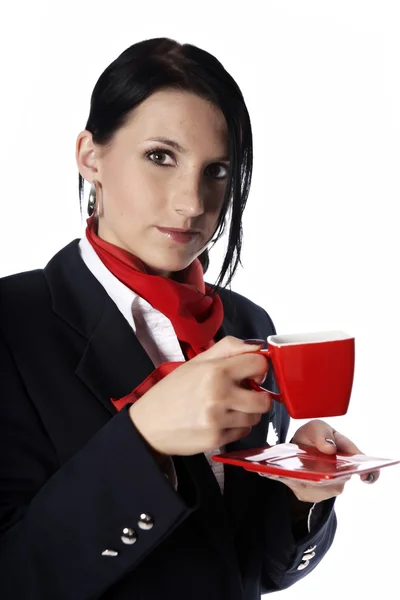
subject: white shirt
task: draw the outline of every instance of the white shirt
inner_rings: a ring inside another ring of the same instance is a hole
[[[122,283],[107,269],[85,236],[79,241],[79,247],[82,258],[88,268],[103,287],[127,321],[156,368],[163,362],[173,362],[186,361],[171,322],[164,314],[157,310],[141,297]],[[223,464],[211,460],[211,455],[221,453],[219,448],[205,453],[222,493],[224,488],[224,475]],[[176,474],[171,460],[172,476],[173,483],[177,488]]]

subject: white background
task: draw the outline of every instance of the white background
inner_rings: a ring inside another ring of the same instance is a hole
[[[79,212],[74,150],[76,136],[86,123],[91,90],[102,71],[126,47],[145,38],[167,36],[202,47],[216,55],[241,86],[250,112],[254,131],[255,165],[253,185],[244,221],[243,264],[232,287],[263,306],[271,314],[279,333],[340,329],[356,336],[356,373],[350,409],[345,417],[329,420],[338,429],[350,436],[369,455],[400,458],[399,434],[400,306],[399,266],[400,144],[400,2],[383,0],[287,1],[161,1],[53,2],[27,1],[3,3],[0,16],[1,110],[0,275],[44,266],[55,252],[84,231]],[[398,598],[399,467],[384,470],[377,485],[367,486],[353,479],[336,505],[340,524],[332,550],[311,575],[278,596],[283,599],[324,600],[382,595],[386,599]],[[223,246],[212,252],[213,265],[207,277],[210,282],[219,269]]]

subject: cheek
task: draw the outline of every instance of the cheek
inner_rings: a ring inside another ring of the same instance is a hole
[[[224,194],[225,194],[224,190],[218,190],[210,195],[207,202],[206,211],[210,222],[214,222],[218,220],[220,214],[223,206],[224,200]]]
[[[109,211],[117,212],[119,216],[129,216],[133,215],[139,219],[146,215],[151,215],[157,207],[161,197],[159,184],[156,179],[149,177],[145,168],[133,162],[119,162],[115,160],[109,163],[107,170],[104,174],[103,178],[104,184],[104,191]]]
[[[215,183],[211,189],[210,187],[210,192],[209,197],[212,204],[212,210],[219,213],[223,205],[224,200],[227,188],[227,184]]]

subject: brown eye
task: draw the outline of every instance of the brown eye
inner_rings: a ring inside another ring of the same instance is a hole
[[[158,166],[174,166],[175,163],[173,158],[170,153],[161,149],[154,149],[146,153],[147,159],[155,165]]]
[[[163,164],[165,161],[167,155],[163,152],[153,152],[148,155],[151,160],[159,164]]]
[[[228,170],[226,166],[221,164],[216,163],[207,167],[206,172],[205,170],[206,174],[207,175],[215,179],[224,179],[226,178],[228,174]]]

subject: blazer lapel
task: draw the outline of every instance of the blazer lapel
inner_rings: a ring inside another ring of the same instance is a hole
[[[76,370],[76,374],[113,415],[116,411],[109,398],[119,399],[125,396],[138,386],[155,368],[152,362],[123,316],[111,300],[105,305],[103,314],[98,325],[89,338],[84,352]]]
[[[154,370],[153,364],[124,317],[101,285],[88,269],[79,254],[79,240],[75,240],[62,250],[49,262],[44,271],[49,286],[54,312],[87,340],[75,373],[111,414],[115,414],[116,410],[109,398],[120,398],[128,394]]]

